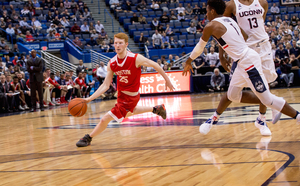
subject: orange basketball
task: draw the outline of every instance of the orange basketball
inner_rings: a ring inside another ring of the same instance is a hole
[[[83,101],[84,100],[80,98],[76,98],[72,100],[71,100],[68,105],[68,109],[71,115],[75,117],[80,117],[84,115],[86,113],[87,109],[87,104]]]

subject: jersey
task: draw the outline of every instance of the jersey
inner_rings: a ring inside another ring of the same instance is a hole
[[[16,84],[16,85],[12,82],[11,81],[11,85],[15,85],[15,91],[19,89],[19,83]]]
[[[73,80],[71,79],[67,80],[69,81],[65,81],[66,85],[76,86],[75,85],[75,84]]]
[[[119,59],[116,54],[110,61],[110,67],[113,72],[117,75],[117,87],[118,91],[138,92],[140,87],[141,67],[136,68],[136,59],[138,54],[135,54],[131,52],[127,51],[126,57],[123,59]]]
[[[86,87],[85,81],[84,78],[80,79],[78,78],[79,77],[75,78],[74,82],[80,86],[80,88],[85,87]]]
[[[53,86],[59,89],[61,89],[61,88],[58,83],[57,83],[55,79],[52,80],[50,77],[46,79],[45,82],[46,83],[52,84]]]
[[[249,48],[248,47],[245,42],[239,26],[237,24],[232,18],[226,17],[219,17],[212,20],[218,22],[225,26],[227,30],[225,34],[223,35],[218,39],[214,37],[216,40],[220,45],[232,59],[236,61],[237,60],[241,59],[247,52]]]
[[[265,30],[264,22],[264,18],[263,16],[265,11],[263,7],[260,5],[259,0],[253,0],[253,3],[250,5],[245,5],[239,2],[239,0],[234,0],[236,7],[236,17],[238,24],[239,25],[241,29],[243,29],[248,36],[248,38],[246,42],[248,46],[250,46],[262,41],[268,41],[269,37]]]

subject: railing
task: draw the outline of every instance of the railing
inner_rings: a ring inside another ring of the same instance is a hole
[[[13,43],[13,35],[6,32],[7,31],[1,28],[0,29],[1,30],[6,33],[7,39],[9,42],[9,36],[11,40],[12,41],[10,41],[12,45]]]
[[[60,58],[56,57],[56,56],[45,51],[41,51],[41,57],[45,60],[46,68],[50,68],[52,72],[60,71],[65,71],[73,70],[75,73],[77,67],[74,65]],[[73,76],[75,76],[74,74]]]
[[[114,34],[114,24],[113,23],[114,19],[113,18],[107,10],[108,9],[104,9],[104,22],[106,22],[106,15],[107,13],[110,17],[112,22],[112,31]],[[98,0],[98,1],[99,1],[100,0]]]
[[[119,32],[125,33],[125,32],[122,27],[119,27]]]
[[[108,57],[104,55],[93,50],[90,50],[91,58],[92,68],[93,68],[98,64],[100,64],[100,62],[104,62],[105,65],[107,65],[107,64],[111,58]]]
[[[70,39],[68,38],[65,40],[68,41],[73,45],[79,50],[82,51],[82,49]]]
[[[174,65],[179,66],[181,63],[186,61],[189,57],[191,53],[191,52],[183,56],[177,60],[174,61]]]

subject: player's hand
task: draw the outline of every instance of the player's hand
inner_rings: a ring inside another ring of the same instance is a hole
[[[170,81],[169,79],[167,82],[166,80],[165,86],[165,90],[167,90],[167,87],[172,91],[176,90],[175,89],[171,82]]]
[[[189,73],[187,72],[191,73],[190,70],[194,73],[194,72],[193,68],[191,64],[186,64],[186,65],[183,71],[182,75],[185,76]]]
[[[92,101],[90,98],[82,98],[82,100],[86,103],[88,103]]]

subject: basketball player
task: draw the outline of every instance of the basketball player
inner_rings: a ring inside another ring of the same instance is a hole
[[[92,138],[104,131],[110,121],[115,120],[121,123],[123,119],[133,115],[139,114],[147,112],[152,112],[160,116],[164,119],[166,119],[166,110],[164,105],[160,105],[153,107],[136,106],[140,98],[139,90],[140,84],[141,70],[141,66],[153,67],[156,71],[162,75],[166,82],[166,86],[173,92],[174,88],[170,80],[163,70],[158,64],[153,61],[146,58],[141,55],[132,53],[126,50],[128,43],[128,36],[123,33],[119,33],[114,36],[114,45],[117,55],[112,58],[109,62],[107,66],[107,75],[103,83],[94,94],[90,97],[84,99],[87,103],[95,99],[107,91],[111,83],[114,72],[117,76],[117,84],[118,94],[117,103],[114,108],[103,116],[98,124],[91,133],[86,135],[76,143],[77,147],[84,147],[90,145]]]
[[[274,62],[273,62],[271,46],[269,42],[269,37],[265,30],[264,23],[268,9],[268,2],[265,0],[230,0],[226,5],[226,9],[223,15],[229,17],[235,16],[239,25],[246,35],[246,44],[251,48],[255,50],[259,54],[261,59],[263,72],[268,83],[274,82],[277,78],[277,74],[275,68]],[[259,115],[255,122],[255,126],[259,129],[262,135],[270,135],[272,134],[266,123],[265,112],[266,114],[267,107],[260,102]],[[211,123],[212,119],[216,116],[216,120],[212,120],[215,125],[218,121],[218,119],[223,112],[231,103],[226,94],[222,98],[217,110],[211,118],[204,123]],[[272,123],[274,124],[280,119],[281,113],[273,108],[272,110]],[[234,64],[232,70],[232,74],[235,69],[236,64]],[[223,55],[223,49],[220,53],[220,59]],[[248,100],[248,103],[251,103],[251,100]],[[202,128],[206,126],[208,125],[203,125]],[[225,105],[227,107],[222,107]]]
[[[300,114],[281,98],[274,95],[270,92],[267,81],[263,73],[263,71],[260,57],[258,53],[252,49],[248,47],[244,40],[241,30],[235,21],[231,18],[223,16],[226,6],[225,2],[222,0],[208,0],[207,5],[207,16],[210,22],[204,29],[203,34],[199,42],[194,49],[186,62],[186,66],[182,75],[187,75],[187,71],[192,70],[191,62],[202,53],[205,46],[211,35],[217,40],[220,45],[220,49],[223,49],[234,61],[238,61],[237,66],[233,74],[226,97],[226,98],[233,102],[254,103],[261,103],[273,109],[275,109],[293,118],[297,119],[297,122],[300,122]],[[216,123],[218,119],[216,115],[215,115],[200,126],[200,133],[207,134],[211,128],[212,124]],[[243,87],[250,87],[253,92],[242,92]],[[221,101],[222,113],[231,102],[222,105],[222,99]],[[223,66],[226,66],[223,59],[220,59]]]

